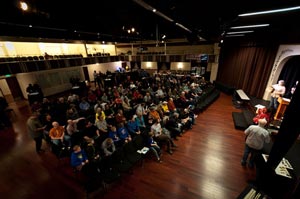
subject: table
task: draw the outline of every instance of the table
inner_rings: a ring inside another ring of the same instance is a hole
[[[236,91],[236,92],[240,98],[241,100],[250,101],[250,98],[245,94],[243,90],[239,89],[237,90]]]

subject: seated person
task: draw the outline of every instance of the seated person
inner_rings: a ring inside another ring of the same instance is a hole
[[[154,139],[157,141],[162,143],[163,142],[167,143],[167,151],[169,154],[173,154],[172,148],[170,147],[176,147],[176,146],[172,140],[168,135],[163,134],[163,130],[161,126],[161,125],[158,120],[154,119],[156,120],[153,120],[153,125],[151,127],[151,132],[155,133],[154,134]]]
[[[173,100],[174,99],[170,97],[167,103],[168,107],[168,110],[172,113],[177,112],[177,110]]]
[[[153,152],[158,162],[161,162],[160,155],[161,157],[161,151],[159,146],[155,140],[154,142],[153,136],[154,138],[154,133],[150,131],[149,134],[149,136],[147,142],[147,146],[149,149],[149,150]]]
[[[108,125],[112,125],[115,124],[114,113],[114,112],[110,104],[106,103],[105,106],[104,113],[106,117],[107,118],[105,118],[108,124]]]
[[[168,107],[168,102],[167,101],[163,101],[163,103],[161,105],[162,111],[163,109],[163,114],[165,115],[169,115],[170,113],[170,111]]]
[[[140,134],[141,132],[139,126],[138,127],[138,122],[135,120],[136,116],[137,115],[132,115],[130,119],[127,123],[127,127],[129,134],[133,137]]]
[[[84,140],[88,140],[90,138],[94,139],[95,141],[99,139],[100,137],[100,133],[97,127],[92,123],[88,120],[85,121],[85,126],[83,130],[83,136]],[[97,141],[96,143],[98,143]]]
[[[183,129],[191,129],[193,124],[192,119],[190,116],[189,110],[186,108],[185,108],[180,116],[181,120],[181,122],[183,125]]]
[[[138,115],[139,114],[143,115],[147,115],[148,111],[144,102],[143,102],[139,104],[138,103],[136,110],[136,114]]]
[[[86,153],[87,157],[89,161],[89,162],[98,164],[100,162],[97,162],[101,159],[100,156],[99,148],[95,145],[95,143],[93,139],[87,139],[85,145],[84,150]]]
[[[122,146],[121,145],[122,143],[120,137],[119,139],[119,135],[118,135],[116,126],[112,125],[114,126],[111,126],[110,131],[109,129],[108,137],[112,139],[113,140],[116,147]]]
[[[85,165],[89,163],[88,157],[87,156],[84,150],[83,151],[79,145],[75,145],[73,148],[73,151],[71,155],[71,165],[72,167],[78,169],[76,170],[81,171]]]
[[[116,148],[114,144],[114,141],[110,138],[106,138],[102,143],[101,147],[103,151],[105,157],[110,156],[115,152]]]
[[[131,140],[131,135],[129,133],[127,129],[124,125],[123,123],[120,123],[118,128],[117,131],[118,135],[122,141],[123,143],[127,143],[131,141],[132,139]]]
[[[65,134],[65,130],[63,126],[60,126],[58,122],[54,121],[52,124],[53,128],[50,129],[49,134],[50,139],[51,137],[51,142],[57,146],[62,146],[64,150],[65,141],[67,144],[69,150],[71,146],[71,137]]]
[[[72,137],[71,138],[73,144],[75,143],[79,143],[81,142],[80,138],[80,134],[78,128],[77,129],[77,124],[81,121],[82,121],[86,118],[80,117],[82,118],[79,118],[75,120],[70,119],[68,120],[67,121],[66,134]]]
[[[126,123],[126,118],[123,113],[123,110],[122,109],[118,109],[118,111],[115,117],[115,120],[117,125],[121,123]]]
[[[149,124],[153,124],[153,120],[158,120],[159,123],[161,120],[160,114],[156,111],[156,107],[154,106],[152,106],[149,108],[150,112],[148,114],[148,122]]]
[[[144,116],[140,113],[137,113],[137,117],[135,118],[135,122],[136,121],[139,128],[142,133],[146,128],[146,125],[144,120]]]
[[[179,124],[177,122],[176,114],[174,114],[171,116],[166,120],[165,127],[169,132],[170,130],[170,136],[175,140],[177,140],[177,136],[181,137],[181,129],[179,128]]]
[[[97,128],[98,128],[101,133],[99,134],[105,134],[107,137],[108,133],[108,126],[106,121],[103,116],[99,115],[98,118],[98,119],[95,124]]]
[[[83,114],[88,112],[89,111],[91,107],[86,98],[84,96],[81,100],[81,102],[79,104],[79,108],[81,112],[82,114],[83,112]]]
[[[88,182],[92,182],[92,180],[96,180],[98,172],[96,164],[90,164],[90,161],[89,161],[85,151],[78,145],[76,145],[73,147],[73,151],[71,155],[71,166],[78,171],[82,171],[88,178]]]

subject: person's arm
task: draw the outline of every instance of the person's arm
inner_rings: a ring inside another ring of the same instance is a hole
[[[98,129],[96,131],[96,135],[99,136],[100,136],[100,133]]]
[[[248,136],[250,132],[250,127],[248,127],[244,132],[246,136]]]

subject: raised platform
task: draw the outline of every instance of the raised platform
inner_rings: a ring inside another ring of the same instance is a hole
[[[250,126],[250,125],[254,124],[253,122],[253,118],[255,115],[254,113],[248,110],[244,110],[241,112],[232,112],[232,115],[234,123],[235,128],[238,129],[244,130]]]

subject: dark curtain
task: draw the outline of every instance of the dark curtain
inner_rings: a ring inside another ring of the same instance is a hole
[[[273,65],[278,47],[278,45],[263,45],[249,44],[241,46],[242,45],[227,45],[222,46],[220,56],[218,73],[217,77],[217,81],[237,89],[242,89],[249,95],[260,98],[263,96]]]
[[[300,56],[295,56],[291,58],[290,58],[284,65],[279,77],[279,80],[283,80],[285,81],[286,91],[285,97],[291,98],[291,94],[290,92],[292,87],[295,86],[296,81],[299,81],[300,79]]]

